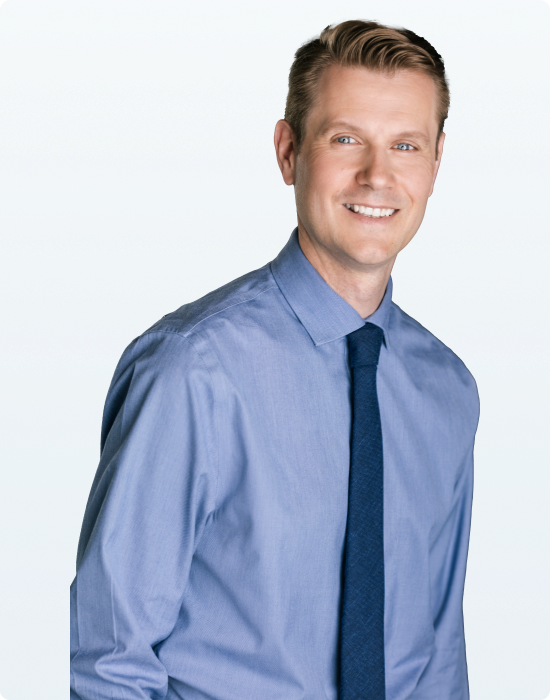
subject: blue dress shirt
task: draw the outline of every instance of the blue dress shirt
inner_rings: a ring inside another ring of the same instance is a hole
[[[343,550],[346,523],[350,453],[350,378],[346,335],[365,323],[358,313],[330,288],[302,254],[295,230],[286,246],[271,263],[166,316],[130,344],[120,360],[107,397],[103,422],[101,459],[88,501],[79,545],[76,577],[71,588],[72,622],[71,700],[335,700]],[[387,700],[468,700],[462,608],[472,492],[472,452],[478,417],[478,396],[472,376],[457,356],[391,301],[391,279],[380,307],[367,319],[385,332],[377,376],[384,449],[385,634]]]

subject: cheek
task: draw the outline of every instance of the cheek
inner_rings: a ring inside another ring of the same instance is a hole
[[[431,190],[434,170],[433,164],[426,162],[408,164],[401,169],[399,175],[400,182],[414,204],[421,206],[425,206]]]
[[[303,183],[305,187],[308,191],[307,195],[309,199],[319,202],[320,205],[327,205],[329,201],[343,189],[350,178],[349,169],[344,166],[341,161],[331,157],[326,154],[312,154],[308,161],[307,175]]]

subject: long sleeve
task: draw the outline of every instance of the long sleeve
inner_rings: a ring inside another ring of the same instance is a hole
[[[169,675],[155,654],[155,646],[170,634],[177,620],[188,579],[192,555],[215,504],[217,469],[217,443],[212,386],[208,370],[188,340],[174,332],[149,332],[130,345],[120,360],[108,394],[104,416],[101,458],[84,517],[77,559],[77,574],[71,588],[71,700],[136,699],[159,700],[166,696]]]
[[[435,645],[432,656],[420,679],[413,698],[420,700],[468,700],[469,696],[462,606],[470,529],[473,488],[473,455],[471,449],[464,459],[462,470],[455,486],[453,504],[443,525],[434,535],[430,556],[433,625],[435,634]]]

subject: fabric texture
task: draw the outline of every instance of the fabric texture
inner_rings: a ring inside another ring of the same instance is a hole
[[[85,512],[77,556],[77,572],[71,588],[71,700],[335,700],[338,696],[338,652],[352,429],[351,390],[347,335],[363,327],[366,321],[326,284],[302,253],[295,230],[276,260],[165,316],[130,344],[119,361],[105,402],[99,463]],[[384,484],[385,650],[387,700],[468,700],[462,607],[472,491],[472,452],[479,411],[475,382],[459,358],[391,301],[391,279],[379,308],[367,319],[384,333],[377,373],[377,387],[383,439]]]
[[[377,326],[369,322],[349,335],[348,340],[352,385],[352,434],[347,525],[346,529],[340,663],[340,700],[385,700],[384,625],[384,598],[383,483],[383,455],[382,432],[376,384],[377,367],[384,332]]]

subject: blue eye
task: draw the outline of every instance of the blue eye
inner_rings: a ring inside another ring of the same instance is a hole
[[[405,143],[399,143],[401,144],[397,144],[396,148],[403,151],[413,150],[415,148],[409,144]]]
[[[347,136],[337,137],[337,142],[347,144],[354,142],[355,144],[356,142],[354,138]]]

